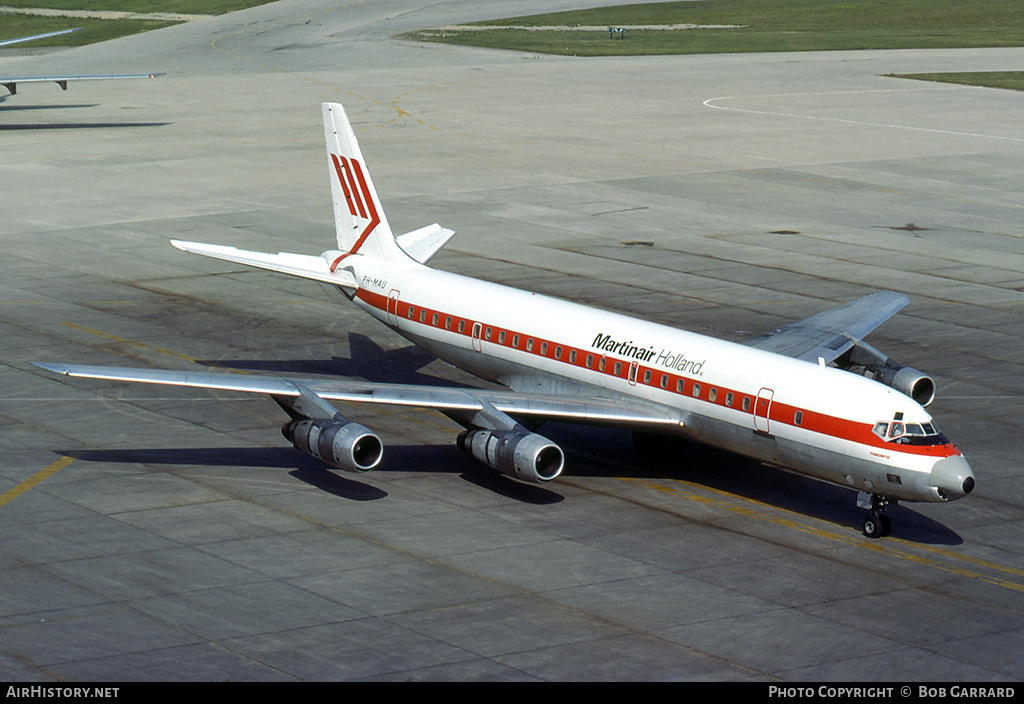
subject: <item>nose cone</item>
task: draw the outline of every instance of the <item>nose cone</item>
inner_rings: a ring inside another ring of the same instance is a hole
[[[967,495],[974,489],[975,479],[972,471],[968,463],[963,457],[958,455],[945,458],[936,462],[931,471],[929,484],[934,487],[942,500],[955,500]]]

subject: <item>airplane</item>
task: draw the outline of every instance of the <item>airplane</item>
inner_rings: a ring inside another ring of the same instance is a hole
[[[69,81],[124,79],[141,78],[155,78],[163,73],[133,73],[127,74],[72,75],[0,77],[0,83],[9,91],[8,95],[15,95],[17,91],[17,84],[21,83],[42,82],[56,82],[63,90],[67,90],[67,85]],[[0,47],[62,35],[77,31],[82,28],[73,28],[34,35],[4,40],[0,40]]]
[[[455,441],[469,456],[507,476],[526,482],[549,483],[562,473],[566,458],[560,446],[536,432],[539,423],[553,420],[670,435],[729,450],[767,465],[857,490],[857,506],[867,510],[862,533],[871,539],[890,534],[893,523],[884,511],[900,501],[949,502],[972,492],[976,478],[963,455],[938,428],[924,407],[935,398],[935,382],[924,373],[899,364],[861,339],[910,302],[900,293],[880,291],[740,344],[435,269],[427,264],[455,233],[437,223],[399,236],[393,234],[343,106],[324,102],[322,107],[338,247],[318,255],[254,252],[226,246],[174,240],[170,244],[183,251],[327,283],[381,323],[439,358],[505,388],[488,389],[67,364],[35,363],[54,373],[79,377],[267,394],[290,416],[281,433],[298,449],[335,468],[365,472],[380,464],[384,445],[376,433],[342,415],[330,402],[383,404],[439,410],[464,428]]]

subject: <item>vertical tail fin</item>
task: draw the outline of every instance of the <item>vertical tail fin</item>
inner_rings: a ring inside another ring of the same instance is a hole
[[[386,218],[350,123],[342,106],[336,103],[323,103],[322,107],[337,236],[338,249],[346,255],[358,253],[381,259],[391,260],[408,257],[398,245]]]

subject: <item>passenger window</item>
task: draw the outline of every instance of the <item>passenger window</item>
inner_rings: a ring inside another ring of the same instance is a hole
[[[505,344],[506,336],[506,331],[502,330],[499,333],[498,342],[503,345]]]
[[[651,381],[652,375],[652,371],[648,369],[649,370],[645,370],[643,381],[644,384],[649,384]]]
[[[458,332],[463,334],[465,326],[465,322],[464,320],[460,320],[458,324]]]
[[[726,396],[725,403],[727,407],[733,407],[734,397],[733,393],[729,392]]]
[[[555,359],[559,359],[560,360],[562,356],[562,350],[561,346],[556,346],[554,355]]]
[[[693,397],[698,398],[700,397],[700,392],[701,388],[699,383],[694,383],[691,392]]]
[[[409,306],[408,311],[408,318],[411,320],[415,318],[415,309],[413,306]]]
[[[751,406],[751,401],[750,397],[744,397],[742,403],[742,410],[749,413]]]
[[[569,354],[569,362],[571,363],[575,363],[576,361],[576,357],[577,355],[576,350],[571,350]]]
[[[452,318],[448,315],[445,320],[445,329],[446,329],[450,330],[451,328]]]
[[[621,376],[621,372],[622,366],[621,362],[616,361],[614,365],[614,375],[618,377],[619,376]]]
[[[794,416],[794,421],[795,425],[799,426],[802,425],[803,416],[801,411],[797,411]]]
[[[513,334],[512,343],[512,347],[518,349],[519,345],[519,335],[518,334],[514,335]]]
[[[492,336],[492,328],[488,327],[485,329],[485,333],[484,336],[486,340],[490,341]]]
[[[716,401],[717,395],[717,389],[712,387],[709,391],[709,401],[713,402]]]
[[[540,355],[545,356],[547,356],[547,352],[548,344],[547,342],[542,342],[540,346]]]
[[[438,324],[439,317],[438,313],[434,313],[432,316],[432,325],[436,327]]]
[[[528,338],[527,341],[526,346],[526,350],[532,352],[534,342],[533,338]]]
[[[593,362],[593,355],[589,354],[588,354],[585,359],[585,364],[587,368],[592,368]]]
[[[420,323],[424,323],[426,319],[426,310],[421,310],[420,315]]]
[[[684,391],[684,380],[682,379],[678,379],[676,385],[676,392],[682,394]]]

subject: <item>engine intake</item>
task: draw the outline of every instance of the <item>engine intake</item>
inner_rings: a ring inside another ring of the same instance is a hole
[[[360,472],[367,471],[378,465],[383,455],[383,445],[379,437],[364,426],[336,415],[334,419],[294,419],[282,426],[282,435],[298,449],[315,457],[325,463],[336,468]]]
[[[539,435],[518,430],[497,430],[477,429],[462,432],[457,439],[458,446],[473,458],[508,476],[527,482],[542,483],[555,479],[562,471],[564,464],[563,450],[549,440]]]

